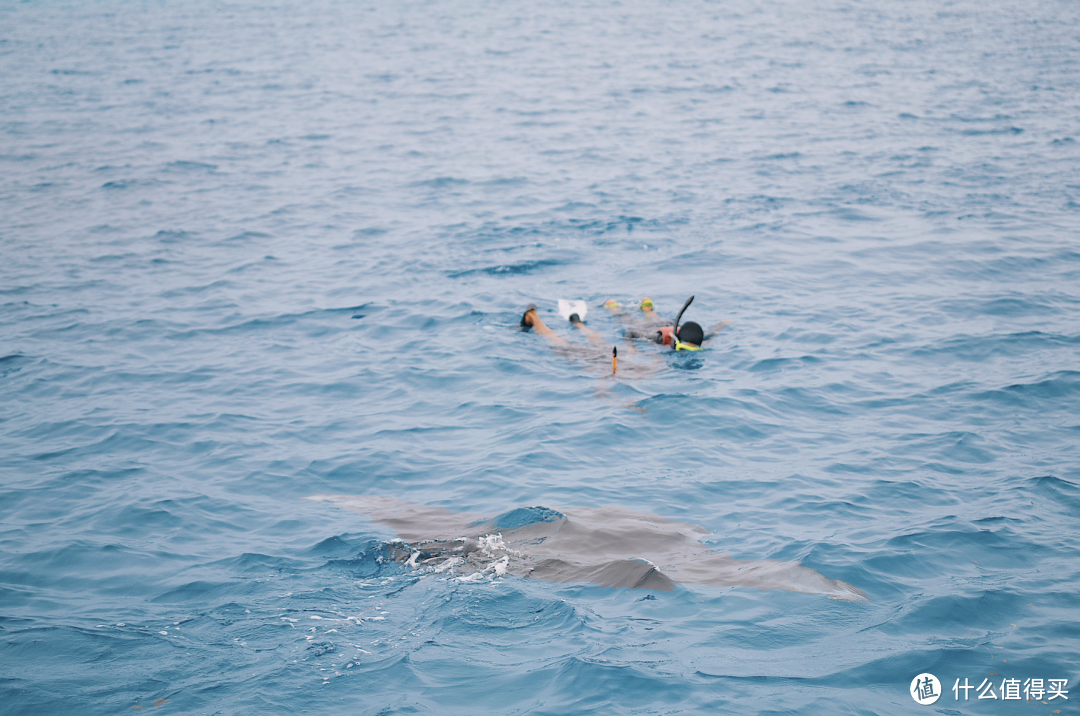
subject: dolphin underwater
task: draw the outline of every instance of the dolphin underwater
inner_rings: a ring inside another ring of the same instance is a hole
[[[521,507],[494,517],[462,513],[381,496],[311,495],[306,500],[325,501],[368,516],[375,523],[394,529],[400,539],[389,544],[392,557],[416,569],[451,574],[467,579],[508,573],[551,582],[581,582],[610,587],[672,591],[676,583],[783,590],[825,595],[832,599],[855,602],[869,601],[862,590],[794,562],[770,560],[754,561],[736,560],[699,543],[710,532],[699,526],[617,507],[552,509],[545,507]]]

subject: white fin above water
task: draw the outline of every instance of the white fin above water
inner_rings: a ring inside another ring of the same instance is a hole
[[[587,314],[587,304],[582,300],[573,300],[559,299],[558,302],[559,313],[565,320],[569,320],[570,316],[576,313],[583,322]]]

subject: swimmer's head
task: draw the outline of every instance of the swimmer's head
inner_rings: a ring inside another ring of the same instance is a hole
[[[689,321],[679,326],[677,337],[680,342],[693,344],[699,346],[703,343],[704,337],[704,332],[700,325],[695,322]]]
[[[642,300],[639,306],[640,310],[646,312],[650,312],[654,309],[654,305],[651,299],[645,296]]]

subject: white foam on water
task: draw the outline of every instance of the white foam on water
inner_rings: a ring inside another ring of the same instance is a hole
[[[496,577],[503,577],[507,572],[509,565],[509,555],[503,555],[503,557],[498,561],[489,565],[484,571],[484,573],[492,574]]]
[[[471,583],[485,580],[486,578],[482,572],[474,572],[474,573],[455,578],[454,581],[466,583]]]
[[[437,574],[439,573],[448,572],[453,573],[453,568],[458,565],[462,564],[465,561],[460,557],[453,556],[445,560],[440,564],[432,568],[432,572]]]

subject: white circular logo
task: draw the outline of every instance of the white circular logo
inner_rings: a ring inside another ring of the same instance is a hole
[[[927,673],[921,673],[912,680],[910,688],[910,692],[914,700],[921,705],[930,705],[935,703],[941,696],[941,686],[939,681],[933,674]]]

